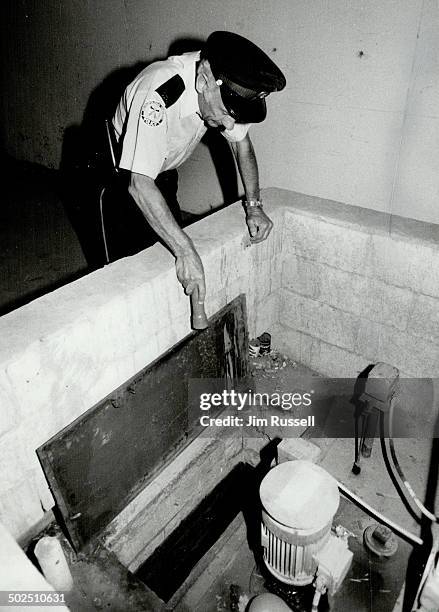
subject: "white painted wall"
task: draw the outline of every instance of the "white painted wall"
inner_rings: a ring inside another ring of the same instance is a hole
[[[439,66],[439,4],[437,0],[424,0],[418,38],[406,108],[395,190],[391,209],[398,214],[428,220],[439,224]]]
[[[170,44],[180,37],[205,37],[213,29],[230,29],[257,41],[285,72],[289,84],[284,93],[270,96],[268,121],[252,130],[261,168],[262,186],[276,186],[347,203],[439,223],[438,186],[439,87],[438,82],[439,21],[437,0],[228,0],[221,2],[190,0],[70,0],[64,3],[29,0],[22,4],[9,1],[17,22],[8,29],[3,53],[7,67],[6,94],[1,103],[1,118],[7,150],[15,156],[54,166],[58,166],[64,127],[80,122],[89,94],[109,72],[117,68],[166,55]],[[222,202],[216,174],[206,149],[201,146],[181,173],[181,200],[187,210],[198,211]]]

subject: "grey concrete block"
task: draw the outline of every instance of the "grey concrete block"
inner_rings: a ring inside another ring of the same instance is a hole
[[[323,265],[297,256],[292,253],[285,257],[282,268],[282,275],[281,279],[282,287],[300,295],[303,295],[315,299],[319,299],[321,294],[322,286],[322,279]]]
[[[436,343],[432,343],[418,337],[394,330],[384,326],[381,328],[379,352],[380,360],[390,364],[411,376],[416,377],[439,377],[439,345]]]
[[[279,318],[279,308],[280,298],[279,293],[273,293],[260,300],[257,304],[256,309],[255,332],[252,336],[259,336],[265,331],[272,333],[273,328],[278,324]]]
[[[418,295],[412,312],[408,326],[408,331],[409,333],[423,338],[430,342],[439,342],[439,299],[422,295]]]
[[[438,298],[439,298],[439,247],[435,248],[425,249],[425,258],[421,276],[422,276],[420,289],[421,293]]]
[[[334,345],[352,350],[355,345],[359,324],[359,318],[350,314],[318,301],[283,290],[281,296],[280,322],[292,328]]]
[[[291,255],[283,264],[282,279],[283,286],[295,293],[306,296],[327,304],[341,310],[402,329],[406,328],[415,293],[410,290],[392,286],[374,278],[343,271],[321,263],[315,262]]]
[[[326,264],[345,271],[366,274],[370,266],[370,246],[372,238],[370,234],[347,227],[343,227],[326,222],[306,217],[300,217],[288,211],[285,218],[284,242],[285,246],[285,253],[291,253],[310,260]]]
[[[362,356],[355,353],[322,341],[314,341],[312,347],[310,365],[311,368],[328,377],[341,378],[355,378],[369,365],[370,361]]]
[[[408,243],[397,239],[393,239],[391,235],[387,236],[377,235],[373,237],[371,247],[371,268],[375,277],[390,285],[407,288],[416,292],[421,291],[424,283],[423,277],[429,273],[428,266],[430,251],[426,246],[421,243]]]
[[[372,321],[381,323],[402,330],[407,329],[408,322],[415,298],[415,293],[409,289],[396,287],[375,279],[367,279],[361,297],[361,313],[363,317]]]
[[[362,356],[367,359],[372,363],[380,360],[380,339],[382,332],[383,326],[368,319],[362,318],[360,322],[355,348],[355,353]]]
[[[348,351],[296,330],[294,330],[281,323],[276,330],[275,338],[277,343],[276,346],[292,359],[297,361],[315,371],[325,376],[334,377],[356,377],[371,361],[355,352]]]
[[[285,354],[293,360],[310,367],[311,359],[311,347],[315,339],[308,335],[287,326],[280,322],[273,330],[272,337],[273,346]]]

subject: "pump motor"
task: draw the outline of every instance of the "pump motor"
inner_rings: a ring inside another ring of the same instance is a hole
[[[262,505],[262,544],[264,551],[263,559],[267,568],[280,582],[292,585],[304,586],[312,583],[315,578],[319,577],[318,585],[332,594],[336,592],[349,569],[352,559],[352,552],[348,549],[347,538],[340,537],[331,532],[333,519],[339,505],[339,493],[336,480],[321,467],[305,460],[295,460],[282,463],[270,470],[261,483],[260,494]]]

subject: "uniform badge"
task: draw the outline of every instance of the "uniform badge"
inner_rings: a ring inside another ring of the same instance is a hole
[[[141,111],[141,117],[145,124],[155,127],[161,124],[163,120],[164,114],[164,106],[160,102],[153,100],[147,100],[143,105]]]

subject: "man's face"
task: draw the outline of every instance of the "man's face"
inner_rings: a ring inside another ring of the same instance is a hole
[[[235,120],[228,112],[221,98],[220,88],[217,84],[210,70],[209,66],[204,65],[202,68],[202,87],[198,88],[198,98],[200,114],[205,123],[210,127],[217,128],[221,130],[232,130],[235,124]]]
[[[217,86],[217,91],[206,90],[199,94],[199,104],[200,114],[202,118],[209,127],[230,130],[234,128],[235,121],[229,114],[222,101],[219,86]]]

